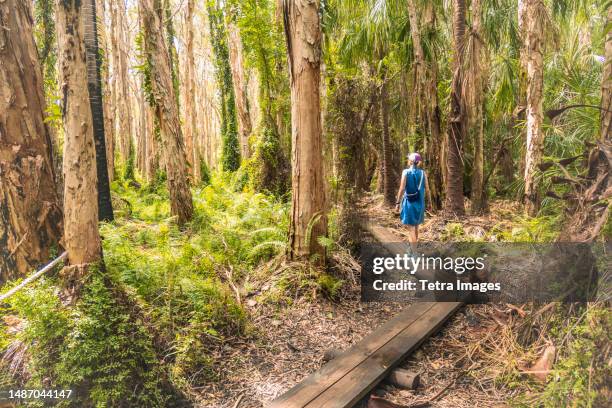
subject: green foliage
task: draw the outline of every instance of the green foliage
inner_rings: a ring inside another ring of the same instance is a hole
[[[201,186],[206,186],[210,185],[211,181],[211,173],[209,168],[205,160],[200,160],[200,182]]]
[[[529,392],[521,394],[513,401],[513,405],[522,406],[563,407],[601,407],[609,405],[606,394],[612,372],[612,368],[602,352],[612,342],[612,314],[608,306],[604,303],[591,303],[581,306],[575,306],[579,309],[568,318],[565,312],[558,312],[551,319],[552,326],[548,329],[548,337],[556,344],[564,344],[559,349],[559,354],[551,372],[548,376],[548,382],[543,386],[538,387],[537,393]]]
[[[442,240],[452,241],[454,240],[463,239],[465,235],[465,232],[463,228],[463,224],[459,223],[452,223],[452,222],[445,225],[445,228],[441,235]]]
[[[57,58],[56,45],[55,23],[54,4],[53,0],[35,0],[33,13],[34,17],[34,35],[38,50],[39,59],[43,70],[43,75],[45,83],[45,90],[48,91],[57,87],[55,75],[56,71],[55,67]]]
[[[129,150],[128,159],[125,166],[124,177],[125,180],[134,180],[135,178],[135,155],[134,146],[132,142],[130,140],[129,146]]]
[[[332,276],[328,274],[323,274],[317,279],[317,283],[320,289],[325,296],[333,300],[337,298],[342,287],[344,283],[344,281]]]
[[[265,128],[256,130],[256,140],[254,144],[254,151],[252,157],[248,160],[246,165],[249,177],[249,182],[251,187],[254,191],[270,193],[280,197],[286,194],[289,189],[289,170],[288,162],[280,145],[279,138],[271,128]]]
[[[260,122],[250,137],[250,144],[254,148],[253,156],[247,164],[250,185],[255,191],[272,193],[278,196],[284,195],[288,191],[289,177],[288,151],[290,144],[290,99],[286,60],[286,49],[282,24],[278,24],[275,14],[275,2],[268,0],[248,0],[244,1],[230,0],[228,4],[235,11],[233,16],[237,22],[243,44],[246,68],[256,69],[259,81],[258,99]]]
[[[135,45],[136,57],[139,62],[134,68],[142,77],[142,86],[145,97],[149,105],[153,107],[155,103],[154,97],[152,93],[151,80],[151,68],[149,58],[145,48],[144,35],[143,31],[138,31],[135,36]]]
[[[514,221],[515,227],[508,233],[503,233],[501,238],[505,241],[516,242],[551,242],[556,239],[560,231],[562,215],[549,215],[551,216],[527,217],[517,217]]]
[[[612,368],[608,361],[603,361],[601,351],[612,342],[612,315],[606,305],[587,306],[588,310],[584,319],[569,327],[566,333],[562,329],[562,334],[566,336],[574,336],[565,355],[561,357],[555,366],[552,375],[554,379],[547,386],[542,398],[543,405],[550,407],[566,405],[592,407],[606,405],[605,394],[601,392],[609,383],[612,373]]]
[[[24,289],[11,298],[9,312],[26,321],[24,329],[15,334],[1,333],[0,338],[26,343],[28,359],[27,369],[31,376],[23,386],[29,388],[73,389],[75,398],[60,402],[59,406],[84,407],[123,406],[162,407],[171,395],[162,396],[162,377],[151,335],[144,326],[141,315],[135,304],[129,301],[123,289],[95,267],[91,267],[79,302],[72,309],[62,305],[58,297],[52,280],[39,282],[29,289]]]
[[[27,346],[27,372],[32,376],[26,385],[30,388],[74,388],[78,398],[65,402],[66,406],[130,406],[147,407],[180,406],[181,396],[177,389],[185,390],[214,379],[215,349],[228,338],[242,335],[246,329],[246,314],[236,302],[228,281],[239,283],[260,264],[283,251],[288,223],[288,205],[273,198],[246,191],[237,192],[225,174],[213,174],[208,186],[197,188],[193,194],[195,217],[185,230],[180,231],[170,217],[167,192],[162,179],[135,191],[127,181],[115,180],[112,185],[113,193],[132,210],[117,216],[115,222],[101,225],[106,271],[92,270],[83,283],[80,299],[75,306],[63,306],[58,296],[59,281],[44,278],[19,292],[10,300],[10,308],[0,311],[3,315],[12,314],[25,321],[24,329],[16,334],[0,328],[0,353],[17,340]]]
[[[60,361],[56,368],[56,380],[58,384],[65,384],[76,390],[78,398],[72,402],[77,406],[130,406],[153,407],[164,406],[165,399],[162,395],[161,374],[154,348],[152,335],[146,329],[136,304],[129,300],[121,287],[114,284],[101,272],[93,271],[89,277],[80,304],[71,314],[72,330],[64,340],[63,349],[60,354]]]
[[[240,165],[240,153],[237,128],[237,121],[234,90],[233,88],[231,68],[229,60],[229,55],[227,33],[225,28],[223,11],[219,4],[214,0],[208,0],[207,4],[208,16],[210,25],[211,41],[214,57],[216,78],[221,98],[221,126],[222,152],[221,156],[222,168],[225,171],[236,171]]]

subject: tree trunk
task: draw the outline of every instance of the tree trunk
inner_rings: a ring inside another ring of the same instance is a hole
[[[79,0],[57,0],[57,23],[60,75],[64,100],[63,106],[64,138],[64,177],[65,181],[64,198],[64,239],[70,265],[78,265],[94,263],[101,259],[101,244],[98,228],[97,176],[93,121],[88,91],[88,75],[84,37],[86,20],[83,15],[82,4]]]
[[[601,105],[602,109],[601,114],[601,139],[608,139],[612,138],[612,28],[607,35],[605,46],[605,64],[602,75],[602,88],[601,92],[602,96]],[[609,5],[607,19],[607,27],[612,27],[612,6]]]
[[[322,158],[322,135],[320,111],[320,90],[321,30],[319,18],[319,0],[307,2],[292,0],[285,0],[283,4],[284,25],[287,45],[291,92],[292,162],[292,203],[289,242],[289,255],[291,259],[304,258],[315,254],[319,256],[319,261],[324,261],[325,249],[318,243],[318,237],[327,234],[327,218],[325,212],[324,180]]]
[[[382,122],[382,148],[381,167],[382,185],[384,200],[387,205],[393,206],[395,202],[395,190],[392,163],[392,150],[389,123],[388,100],[386,80],[386,75],[383,75],[383,82],[380,88],[380,106]]]
[[[236,171],[240,166],[240,143],[239,141],[235,99],[229,53],[227,33],[223,11],[219,4],[212,2],[207,2],[208,17],[210,25],[211,38],[211,42],[215,59],[215,71],[218,87],[218,91],[221,97],[221,132],[222,146],[221,161],[223,171]]]
[[[178,110],[179,106],[179,80],[178,76],[179,70],[178,53],[175,44],[175,33],[173,21],[174,14],[171,8],[171,0],[162,0],[163,3],[160,6],[159,16],[161,20],[165,30],[167,44],[167,48],[169,55],[171,72],[172,82],[175,94],[175,98]]]
[[[542,48],[543,44],[542,8],[545,7],[541,0],[526,0],[525,40],[527,71],[527,101],[526,116],[527,136],[525,162],[525,171],[524,175],[525,183],[524,199],[526,213],[531,216],[537,215],[540,205],[535,175],[542,158],[544,143],[544,136],[542,128],[543,118],[543,61]]]
[[[0,72],[0,284],[30,272],[49,258],[51,248],[58,245],[61,237],[62,214],[56,190],[53,166],[51,137],[44,119],[45,103],[42,74],[33,34],[29,2],[21,0],[7,0],[0,3]]]
[[[464,215],[463,190],[463,143],[465,132],[465,123],[466,115],[463,96],[463,64],[465,47],[466,13],[465,0],[453,0],[453,32],[454,70],[451,88],[451,110],[449,114],[449,131],[447,139],[447,177],[445,211],[450,214],[459,215]]]
[[[127,31],[126,12],[125,5],[123,0],[112,1],[111,25],[112,35],[113,70],[116,95],[116,110],[118,123],[119,125],[117,134],[120,154],[124,165],[128,163],[133,142],[132,115],[130,101],[130,95],[128,81],[127,44]]]
[[[103,104],[104,126],[108,178],[110,184],[114,179],[115,172],[114,165],[114,129],[115,125],[112,104],[112,94],[110,82],[110,54],[108,33],[104,24],[98,26],[99,30],[101,45],[105,58],[101,71],[102,79],[102,96]],[[106,8],[106,1],[97,2],[98,19],[105,22]]]
[[[470,59],[468,75],[467,87],[470,98],[468,98],[469,114],[469,124],[473,137],[473,151],[474,155],[472,172],[471,189],[471,208],[472,214],[479,214],[486,210],[486,198],[484,188],[484,118],[483,114],[484,104],[484,78],[483,74],[486,57],[483,51],[482,40],[483,36],[482,29],[482,0],[472,0],[472,31],[470,35],[470,43],[471,49],[469,53]]]
[[[250,156],[250,150],[248,140],[252,130],[252,126],[248,106],[246,82],[244,68],[243,64],[242,47],[239,30],[231,15],[226,17],[228,33],[229,57],[231,68],[234,93],[237,112],[238,130],[240,137],[241,156],[244,160]]]
[[[178,223],[182,225],[190,220],[193,214],[193,205],[187,177],[186,159],[183,144],[183,139],[180,126],[175,94],[172,79],[169,51],[164,40],[162,22],[160,18],[161,5],[159,0],[140,0],[139,4],[143,27],[145,53],[150,74],[151,93],[154,103],[155,113],[160,126],[164,162],[166,166],[168,188],[172,215],[176,216]]]
[[[98,46],[97,13],[95,0],[87,0],[82,3],[82,14],[84,29],[84,39],[86,55],[88,90],[92,119],[97,175],[97,191],[99,215],[101,221],[110,221],[114,220],[112,205],[108,172],[108,164],[106,156],[106,149],[104,111],[102,96],[101,75],[100,69],[102,64]]]
[[[185,16],[185,25],[186,59],[184,66],[185,74],[185,90],[183,95],[185,107],[185,146],[187,158],[193,176],[196,176],[196,160],[197,152],[195,148],[196,131],[195,91],[195,77],[194,38],[193,18],[194,16],[194,0],[188,0]]]

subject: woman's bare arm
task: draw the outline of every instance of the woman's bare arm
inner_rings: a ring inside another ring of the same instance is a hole
[[[406,176],[407,175],[403,174],[402,175],[400,186],[396,197],[396,205],[400,205],[399,204],[401,200],[402,192],[404,191],[405,187],[406,180]]]

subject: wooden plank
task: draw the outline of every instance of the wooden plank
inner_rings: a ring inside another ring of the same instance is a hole
[[[408,326],[416,321],[433,307],[435,303],[423,302],[410,306],[384,324],[341,355],[324,366],[319,370],[312,374],[275,400],[267,408],[302,408],[335,383],[400,333]]]
[[[437,303],[417,320],[408,326],[400,333],[373,354],[336,382],[308,404],[305,408],[350,408],[365,396],[397,366],[402,360],[419,347],[421,343],[440,328],[443,324],[463,304],[459,302]]]
[[[355,345],[292,388],[266,407],[271,408],[350,408],[370,392],[397,365],[412,352],[462,306],[463,302],[421,302],[410,306]],[[406,243],[386,228],[370,224],[362,224],[363,228],[367,231],[392,255],[408,252],[409,248]],[[433,275],[418,270],[415,276],[419,279],[432,279]]]

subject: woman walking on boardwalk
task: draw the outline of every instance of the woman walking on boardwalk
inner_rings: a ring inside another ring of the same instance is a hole
[[[413,252],[416,252],[416,244],[418,241],[418,226],[424,222],[425,204],[425,195],[426,177],[425,172],[421,169],[422,159],[419,153],[415,153],[408,154],[408,168],[403,170],[400,185],[396,199],[396,211],[400,213],[400,218],[402,223],[407,226],[409,234],[409,241]]]

